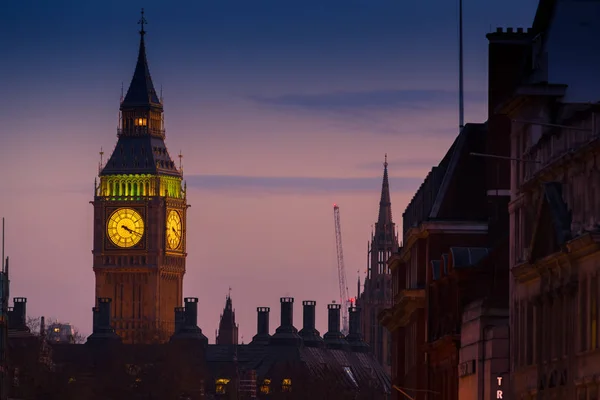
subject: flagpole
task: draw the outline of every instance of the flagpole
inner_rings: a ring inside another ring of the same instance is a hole
[[[464,124],[464,96],[463,63],[463,0],[459,0],[459,131],[462,131]]]

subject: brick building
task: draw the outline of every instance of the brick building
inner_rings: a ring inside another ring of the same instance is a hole
[[[533,32],[520,29],[499,30],[488,35],[489,44],[488,121],[483,124],[466,124],[439,164],[431,170],[403,214],[403,244],[389,262],[392,273],[394,305],[380,314],[380,322],[392,331],[394,355],[392,369],[392,384],[397,385],[397,399],[405,399],[405,394],[417,399],[428,399],[432,396],[441,400],[495,398],[498,378],[503,381],[503,387],[510,387],[508,368],[508,251],[508,205],[510,197],[510,139],[506,134],[510,127],[510,119],[494,112],[511,94],[527,61],[528,48],[526,42]]]
[[[596,52],[588,50],[600,39],[600,24],[596,17],[600,12],[600,1],[541,0],[538,7],[529,44],[532,58],[515,93],[500,109],[511,119],[511,201],[510,205],[511,329],[511,378],[515,399],[598,399],[598,379],[600,360],[598,317],[600,254],[600,187],[598,109],[600,86],[596,71],[600,58]]]

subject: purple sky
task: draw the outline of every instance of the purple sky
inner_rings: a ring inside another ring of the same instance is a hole
[[[430,0],[413,2],[378,0],[284,2],[280,0],[164,3],[155,1],[93,3],[64,1],[10,1],[0,14],[0,75],[2,79],[0,168],[3,186],[0,198],[0,216],[7,218],[6,250],[11,259],[11,295],[28,297],[28,315],[53,317],[72,323],[87,335],[91,330],[94,282],[92,267],[92,195],[101,146],[109,154],[115,145],[121,82],[129,84],[137,56],[139,7],[145,7],[147,24],[146,46],[152,76],[157,91],[163,85],[168,148],[173,155],[183,149],[185,177],[189,188],[188,254],[184,296],[200,297],[199,324],[212,343],[229,285],[245,343],[256,333],[256,306],[271,306],[271,330],[279,326],[279,297],[295,296],[295,326],[301,327],[301,300],[317,300],[317,329],[326,333],[326,304],[338,298],[332,203],[340,204],[347,275],[351,294],[355,295],[358,269],[364,277],[367,241],[377,214],[384,153],[388,153],[394,220],[400,225],[402,212],[428,170],[444,154],[457,132],[457,6],[454,1]],[[498,26],[529,27],[537,4],[536,0],[465,0],[466,121],[482,122],[486,114],[487,32]]]

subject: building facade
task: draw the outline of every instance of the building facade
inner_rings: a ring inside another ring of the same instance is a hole
[[[244,346],[227,343],[210,345],[197,324],[198,298],[184,298],[184,307],[174,309],[176,328],[169,342],[162,344],[126,344],[110,325],[111,299],[98,299],[98,307],[94,308],[93,332],[84,344],[65,344],[48,341],[46,337],[33,335],[23,323],[26,319],[26,299],[16,298],[15,305],[17,311],[10,314],[11,331],[10,344],[12,350],[6,389],[12,399],[38,398],[50,399],[143,399],[154,398],[198,400],[203,399],[351,399],[356,400],[389,399],[391,389],[388,375],[371,353],[360,332],[360,310],[355,307],[349,309],[350,333],[345,337],[340,330],[340,304],[328,304],[328,330],[323,337],[314,329],[316,310],[315,301],[303,301],[303,328],[299,333],[293,320],[294,298],[281,298],[281,322],[274,334],[269,334],[269,310],[265,307],[258,307],[258,330],[252,342]]]
[[[0,400],[7,400],[8,396],[8,332],[9,326],[8,316],[9,292],[9,282],[8,259],[1,261],[0,270]]]
[[[387,156],[384,165],[384,169],[378,217],[371,240],[368,244],[368,257],[367,274],[365,279],[363,292],[359,294],[356,304],[363,310],[362,333],[376,358],[386,369],[390,374],[392,366],[392,340],[391,335],[378,321],[378,314],[385,308],[389,308],[392,303],[392,284],[391,273],[387,262],[390,257],[398,248],[398,239],[392,215]]]
[[[466,124],[441,162],[431,170],[403,214],[403,244],[389,262],[392,273],[394,305],[380,314],[380,322],[393,334],[393,349],[392,384],[396,385],[397,398],[429,399],[432,395],[443,400],[466,399],[495,399],[500,389],[505,399],[510,398],[509,348],[508,344],[509,274],[509,223],[508,204],[510,200],[510,138],[506,133],[512,127],[509,118],[497,112],[500,105],[510,98],[526,65],[532,31],[510,28],[489,34],[488,119],[485,124]]]
[[[142,26],[137,65],[127,93],[121,102],[117,144],[108,161],[100,167],[99,182],[95,187],[93,204],[94,218],[93,267],[96,281],[95,298],[111,298],[113,307],[111,315],[113,326],[125,342],[132,343],[168,340],[174,331],[173,309],[182,305],[186,252],[186,221],[187,205],[185,187],[182,183],[182,170],[175,165],[165,145],[163,105],[154,88],[146,59],[144,21],[142,13]]]
[[[511,146],[510,264],[511,268],[511,377],[515,399],[598,399],[598,378],[600,359],[598,320],[600,246],[600,174],[598,154],[600,147],[598,121],[600,89],[595,72],[598,56],[587,49],[600,38],[600,23],[590,16],[600,13],[600,1],[578,2],[556,1],[540,1],[533,25],[533,37],[530,42],[532,58],[529,67],[513,97],[501,109],[512,119]]]

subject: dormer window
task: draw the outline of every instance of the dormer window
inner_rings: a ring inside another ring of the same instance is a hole
[[[291,392],[292,390],[292,382],[290,378],[284,378],[282,381],[282,392]]]
[[[139,118],[135,118],[134,120],[134,124],[135,126],[139,126],[143,127],[147,126],[147,119],[145,118],[141,118],[141,117]]]
[[[229,379],[223,378],[218,378],[220,379],[216,379],[215,386],[215,390],[216,394],[226,394],[227,392],[227,386],[230,381]]]
[[[270,392],[270,388],[271,380],[267,378],[265,379],[264,379],[262,384],[260,387],[260,392],[263,394],[269,394]]]

